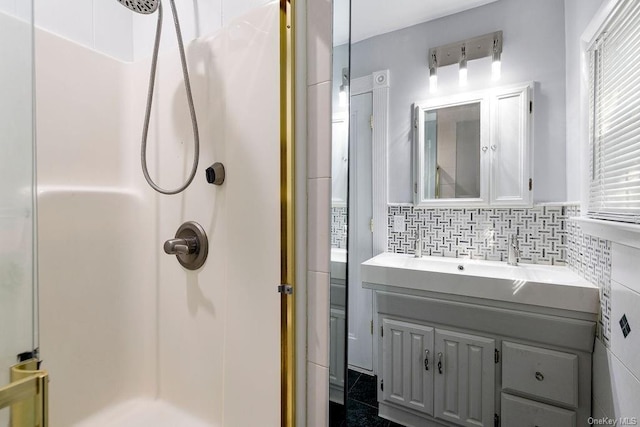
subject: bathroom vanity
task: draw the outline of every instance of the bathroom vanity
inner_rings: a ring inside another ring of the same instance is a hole
[[[377,338],[374,342],[375,363],[378,382],[379,415],[407,426],[542,426],[565,427],[586,425],[591,412],[591,367],[599,300],[598,288],[564,267],[535,265],[510,266],[505,263],[434,257],[415,258],[410,255],[384,253],[362,263],[363,286],[374,290],[374,326]]]
[[[330,345],[329,376],[329,396],[331,401],[340,404],[344,404],[345,367],[346,323],[346,291],[347,269],[347,250],[338,248],[331,248],[330,314],[329,318],[330,328]]]

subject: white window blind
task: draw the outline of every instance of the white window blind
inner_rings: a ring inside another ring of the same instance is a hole
[[[588,216],[598,219],[640,223],[640,0],[621,0],[603,27],[590,51],[590,119],[591,179]]]

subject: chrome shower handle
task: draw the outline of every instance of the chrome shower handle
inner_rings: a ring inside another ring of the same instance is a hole
[[[192,254],[196,252],[198,243],[196,237],[190,237],[186,238],[176,238],[167,240],[164,244],[164,249],[165,253],[170,255],[181,254]]]

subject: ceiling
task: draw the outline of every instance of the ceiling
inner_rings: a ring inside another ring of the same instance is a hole
[[[371,37],[432,20],[497,1],[498,0],[351,0],[352,6],[352,44]],[[335,0],[334,29],[334,45],[345,44],[348,40],[348,22],[345,18],[348,14],[349,0]]]

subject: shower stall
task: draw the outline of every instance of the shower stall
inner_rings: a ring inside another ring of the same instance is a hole
[[[277,1],[175,1],[184,37],[184,67],[176,44],[171,13],[164,13],[165,34],[159,44],[153,103],[148,114],[146,161],[150,177],[162,188],[176,188],[189,179],[193,157],[199,154],[200,163],[192,183],[181,194],[163,195],[148,187],[140,167],[140,148],[157,14],[135,14],[113,0],[66,0],[62,6],[46,0],[0,2],[0,184],[0,389],[10,383],[9,368],[20,360],[37,359],[49,376],[49,427],[88,426],[147,427],[170,426],[277,426],[281,424],[281,297],[276,288],[281,283],[280,8]],[[202,268],[187,270],[162,248],[184,222],[197,222],[208,237],[208,256]],[[227,178],[218,187],[207,182],[205,168],[223,162]],[[16,406],[0,410],[0,427],[18,427]],[[193,115],[197,116],[200,150],[195,154]],[[125,5],[152,4],[156,1],[118,0]],[[189,71],[191,93],[185,90],[184,69]]]

